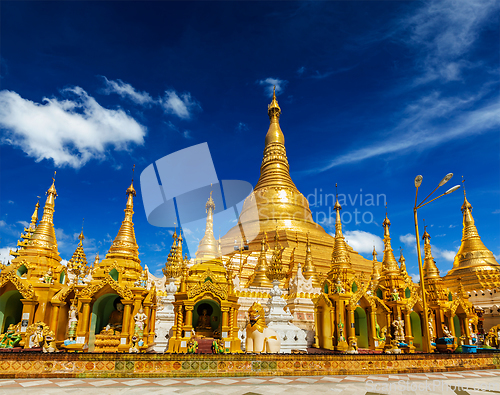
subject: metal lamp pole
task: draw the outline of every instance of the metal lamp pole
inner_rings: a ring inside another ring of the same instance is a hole
[[[427,202],[426,201],[437,189],[448,182],[452,177],[454,173],[448,173],[441,181],[438,185],[421,203],[417,205],[418,191],[423,179],[422,175],[418,175],[415,179],[416,194],[415,198],[414,213],[415,230],[416,234],[417,250],[419,269],[422,298],[422,305],[424,312],[423,316],[425,338],[423,346],[423,352],[431,352],[432,348],[429,330],[428,312],[427,305],[424,281],[424,277],[421,253],[420,241],[418,224],[417,213],[418,209],[445,195],[449,194],[460,188],[460,185],[456,185],[437,197]]]

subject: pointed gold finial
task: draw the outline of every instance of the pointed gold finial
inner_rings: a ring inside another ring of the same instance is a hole
[[[255,268],[254,274],[252,278],[250,279],[249,286],[265,287],[269,287],[272,285],[268,278],[266,274],[268,270],[268,263],[266,254],[267,240],[267,232],[264,231],[263,236],[261,240],[261,249],[257,264]]]
[[[387,272],[382,274],[397,274],[399,271],[399,267],[395,258],[391,244],[391,240],[390,233],[389,229],[391,225],[391,223],[388,217],[387,208],[387,202],[386,205],[386,215],[384,220],[382,224],[384,228],[384,249],[382,265],[383,270]]]
[[[438,267],[437,269],[436,263],[432,255],[430,240],[431,236],[429,234],[426,229],[428,225],[424,225],[424,233],[422,238],[424,239],[424,263],[423,265],[424,279],[433,278],[440,279],[439,272]]]
[[[84,221],[84,217],[82,220],[82,227],[80,235],[78,237],[79,241],[79,245],[82,245],[82,243],[85,238],[83,234],[83,229]]]

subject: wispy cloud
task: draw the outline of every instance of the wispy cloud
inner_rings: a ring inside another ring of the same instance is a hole
[[[123,98],[128,99],[137,104],[141,105],[145,105],[152,104],[154,101],[150,95],[146,92],[140,92],[135,89],[131,84],[126,83],[119,79],[115,81],[113,80],[108,80],[106,77],[102,76],[104,80],[105,86],[102,93],[108,94],[115,93],[119,95]]]
[[[441,97],[439,93],[435,92],[407,106],[404,112],[405,116],[390,132],[391,137],[384,141],[375,143],[349,152],[337,157],[324,166],[311,169],[307,172],[322,172],[337,166],[358,162],[375,157],[392,153],[397,153],[401,154],[433,147],[448,141],[496,130],[500,127],[500,103],[496,99],[478,108],[461,112],[465,109],[470,109],[471,105],[478,102],[482,95],[475,95],[464,98],[451,97],[447,98]],[[435,122],[440,119],[453,119],[449,122],[442,124]]]
[[[104,108],[92,97],[79,86],[62,90],[63,99],[53,98],[44,98],[40,104],[23,98],[15,92],[5,90],[0,92],[0,128],[5,131],[1,143],[19,147],[29,156],[38,161],[51,158],[56,166],[69,166],[79,168],[92,159],[105,159],[106,151],[111,147],[116,150],[127,150],[132,145],[143,145],[146,128],[121,109],[114,110]]]
[[[189,92],[183,93],[179,96],[175,90],[166,91],[163,99],[161,99],[161,103],[166,113],[175,115],[182,119],[186,120],[191,118],[194,111],[201,110],[200,104],[195,100],[194,100]]]
[[[491,213],[496,214],[500,214],[500,209],[496,209],[498,210],[495,210]]]
[[[497,0],[436,0],[424,3],[417,12],[401,21],[401,28],[409,30],[409,36],[403,38],[408,45],[416,47],[421,55],[416,57],[418,63],[417,67],[422,71],[422,75],[415,80],[416,84],[425,83],[439,79],[440,82],[447,82],[461,79],[461,73],[462,69],[475,66],[467,58],[468,53],[478,37],[485,23],[496,18],[500,5]]]
[[[285,87],[288,83],[288,81],[270,77],[271,78],[265,78],[267,79],[257,81],[258,85],[264,86],[265,92],[267,96],[272,97],[273,92],[273,88],[275,87],[275,91],[277,96],[283,92]]]

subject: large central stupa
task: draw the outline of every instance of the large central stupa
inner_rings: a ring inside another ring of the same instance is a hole
[[[242,280],[247,280],[247,286],[270,286],[264,277],[256,273],[257,259],[252,259],[253,255],[258,256],[261,249],[261,240],[267,233],[267,240],[274,240],[277,231],[279,242],[285,248],[283,252],[283,263],[290,275],[296,273],[298,262],[302,265],[304,275],[308,278],[312,276],[317,286],[319,279],[330,270],[332,252],[335,239],[313,220],[307,199],[299,191],[290,176],[284,136],[279,123],[281,112],[274,91],[272,101],[268,108],[270,125],[265,138],[265,145],[260,177],[253,194],[246,199],[239,217],[239,223],[226,234],[222,241],[222,251],[224,255],[240,254],[234,252],[235,240],[237,247],[245,243],[243,229],[259,236],[248,242],[248,251],[239,257],[243,263]],[[354,270],[370,275],[372,271],[372,262],[362,257],[350,247],[348,248]],[[306,240],[309,236],[312,264],[304,266],[306,254]],[[239,263],[239,259],[233,259],[235,265]],[[272,242],[268,247],[275,248]]]

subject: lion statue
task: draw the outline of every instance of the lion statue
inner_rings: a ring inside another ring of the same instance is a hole
[[[264,314],[264,310],[260,303],[254,302],[248,311],[249,319],[249,323],[246,328],[246,343],[245,348],[247,353],[278,353],[281,347],[281,343],[278,334],[273,330],[267,327]]]

